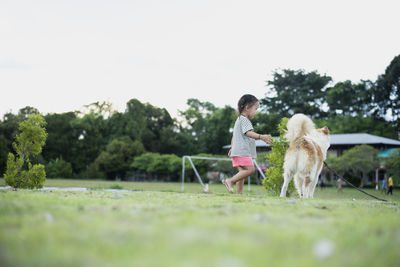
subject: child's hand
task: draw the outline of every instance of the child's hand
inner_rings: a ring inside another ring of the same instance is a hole
[[[231,152],[232,148],[230,148],[228,154],[229,158],[231,156]]]
[[[271,144],[272,140],[272,137],[269,135],[260,135],[260,139],[264,141],[265,143],[270,144]]]

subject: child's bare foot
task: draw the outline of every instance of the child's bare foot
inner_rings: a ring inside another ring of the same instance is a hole
[[[224,179],[226,180],[222,180],[222,182],[225,186],[227,189],[229,193],[233,194],[234,192],[232,185],[230,181],[230,179]]]

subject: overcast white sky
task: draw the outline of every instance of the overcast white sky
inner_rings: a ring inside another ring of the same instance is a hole
[[[329,75],[336,81],[369,79],[374,81],[385,69],[393,58],[400,53],[400,1],[380,0],[335,0],[331,1],[319,0],[240,1],[228,0],[132,0],[128,1],[116,0],[60,0],[39,1],[0,0],[0,116],[9,111],[15,113],[21,108],[28,105],[38,108],[44,114],[51,112],[59,113],[81,109],[83,105],[98,101],[110,101],[117,110],[123,111],[128,100],[135,98],[167,109],[173,117],[177,117],[177,110],[185,110],[187,98],[195,98],[212,103],[219,107],[229,105],[234,107],[242,94],[251,93],[260,98],[266,94],[265,81],[271,78],[272,71],[279,68],[303,69]]]

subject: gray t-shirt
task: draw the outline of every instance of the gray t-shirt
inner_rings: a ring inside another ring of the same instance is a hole
[[[248,118],[242,115],[240,115],[236,121],[234,126],[233,135],[233,140],[231,153],[230,157],[250,156],[254,159],[256,159],[256,149],[255,140],[245,135],[247,131],[253,130],[252,124]]]

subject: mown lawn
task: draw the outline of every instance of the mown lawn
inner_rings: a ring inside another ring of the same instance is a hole
[[[266,195],[265,190],[253,184],[250,191],[241,196],[229,195],[222,185],[210,185],[210,193],[202,193],[200,184],[185,184],[185,193],[180,193],[180,183],[141,183],[48,179],[45,187],[86,187],[94,189],[84,192],[24,190],[0,190],[0,266],[322,266],[399,266],[400,228],[400,192],[395,190],[393,196],[384,196],[372,189],[368,192],[387,198],[390,202],[382,202],[369,198],[354,190],[345,189],[343,193],[337,193],[335,189],[317,190],[314,200],[282,199]],[[96,189],[117,187],[134,191],[112,192]],[[4,185],[4,180],[0,180],[0,186]]]

